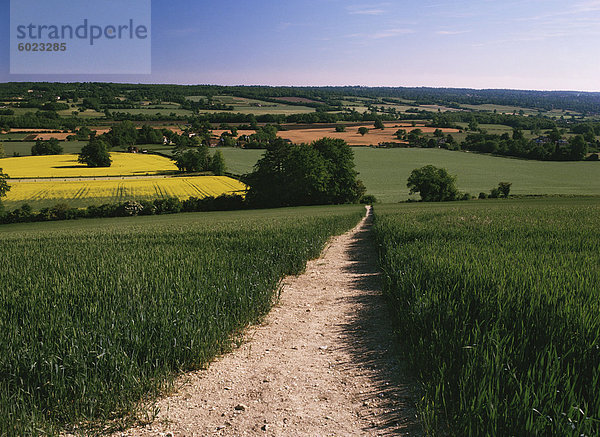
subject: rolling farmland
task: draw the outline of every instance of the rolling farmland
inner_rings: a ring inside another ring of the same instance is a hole
[[[1,167],[12,189],[0,184],[0,246],[0,435],[92,435],[124,430],[140,418],[145,435],[180,434],[190,422],[201,423],[193,413],[212,411],[215,419],[206,433],[298,435],[315,423],[315,435],[391,434],[411,421],[431,435],[557,435],[590,436],[600,434],[600,244],[596,236],[600,215],[600,146],[600,93],[426,88],[310,87],[248,87],[12,82],[0,86]],[[412,170],[431,163],[457,177],[458,190],[476,196],[508,181],[512,196],[557,196],[550,198],[483,200],[435,204],[398,202],[411,200],[406,183]],[[229,365],[229,374],[213,367],[212,392],[206,389],[210,372],[194,375],[197,399],[172,382],[184,372],[206,368],[216,355],[231,351],[248,325],[261,321],[280,294],[284,317],[264,326],[273,335],[258,348],[254,331],[247,345],[259,365],[249,370],[250,353],[242,348],[241,365]],[[307,144],[324,137],[342,139],[352,146],[358,177],[376,198],[375,215],[336,245],[327,241],[352,227],[365,211],[357,205],[249,210],[279,204],[358,201],[363,187],[355,183],[348,150],[324,144],[312,151],[286,143]],[[92,169],[76,161],[80,149],[94,136],[113,146],[112,167]],[[190,174],[249,174],[265,149],[220,148],[221,144],[273,149],[253,185],[267,196],[244,196],[248,187],[234,178]],[[28,157],[36,140],[58,139],[65,155]],[[296,299],[287,301],[283,277],[298,274],[327,245],[327,252],[292,287]],[[159,416],[157,399],[176,387],[183,402]],[[226,168],[195,151],[200,144],[224,155]],[[402,37],[381,27],[359,39],[384,44],[381,34]],[[395,137],[398,130],[421,129],[420,137]],[[344,11],[354,15],[380,15],[372,8]],[[122,153],[134,146],[160,155]],[[436,35],[456,41],[451,30],[438,30]],[[171,429],[177,416],[189,421]],[[170,156],[180,158],[181,174]]]
[[[522,195],[597,195],[600,191],[600,174],[598,162],[544,162],[500,157],[464,152],[457,152],[435,149],[378,149],[362,147],[354,147],[356,168],[367,189],[367,193],[376,195],[380,202],[386,203],[403,201],[410,198],[406,184],[407,179],[413,169],[429,164],[447,168],[451,174],[458,175],[457,184],[460,190],[476,195],[483,191],[487,192],[501,181],[508,181],[513,184],[511,193]],[[252,167],[263,154],[262,150],[227,149],[221,148],[231,172],[240,173],[250,172]]]

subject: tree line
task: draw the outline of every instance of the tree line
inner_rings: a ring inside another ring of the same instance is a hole
[[[369,98],[376,100],[394,99],[415,101],[419,104],[435,104],[453,107],[464,105],[477,105],[490,104],[534,108],[546,110],[559,109],[594,114],[600,113],[600,93],[592,92],[505,90],[479,90],[458,88],[394,87],[363,87],[357,86],[335,87],[290,87],[242,86],[135,84],[97,83],[13,83],[0,84],[0,96],[3,100],[16,97],[25,99],[44,98],[54,96],[71,99],[82,98],[94,98],[100,101],[114,101],[116,97],[127,96],[130,101],[175,101],[182,97],[227,95],[279,102],[276,98],[298,97],[312,101],[297,103],[303,106],[323,107],[340,105],[340,101],[347,96]],[[291,101],[285,103],[292,105],[296,103]]]

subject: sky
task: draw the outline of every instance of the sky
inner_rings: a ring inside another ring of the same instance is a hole
[[[17,81],[91,81],[114,82],[243,85],[288,85],[309,86],[332,85],[452,87],[600,91],[600,0],[450,0],[407,0],[385,1],[337,0],[226,0],[214,1],[192,0],[152,0],[152,74],[9,75],[10,23],[10,0],[0,0],[0,82]]]

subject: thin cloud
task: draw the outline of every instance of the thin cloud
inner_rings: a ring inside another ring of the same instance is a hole
[[[352,15],[382,15],[386,12],[385,11],[381,9],[365,9],[361,10],[350,11],[348,12]]]
[[[468,33],[471,31],[469,30],[452,31],[450,30],[442,30],[434,32],[438,35],[458,35]]]
[[[366,5],[351,5],[346,8],[347,12],[351,15],[364,15],[377,16],[382,15],[386,13],[385,7],[388,6],[388,3],[379,4],[373,5],[374,4]]]
[[[356,38],[376,40],[379,39],[391,38],[415,33],[414,29],[402,28],[392,28],[386,29],[376,32],[370,33],[359,33],[347,35],[347,38]]]
[[[395,37],[397,36],[410,34],[414,33],[414,30],[410,29],[389,29],[379,32],[377,32],[370,37],[373,39],[379,39]]]

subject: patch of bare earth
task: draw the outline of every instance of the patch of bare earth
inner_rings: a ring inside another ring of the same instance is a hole
[[[393,331],[381,291],[375,251],[370,236],[371,213],[353,230],[332,240],[320,259],[309,262],[305,274],[287,278],[279,301],[262,325],[248,329],[243,346],[211,363],[208,370],[185,375],[180,381],[180,387],[174,395],[159,401],[160,414],[152,424],[117,434],[125,436],[199,436],[212,435],[235,436],[347,436],[370,435],[421,435],[414,406],[416,397],[415,384],[403,366],[400,352],[396,350]]]

